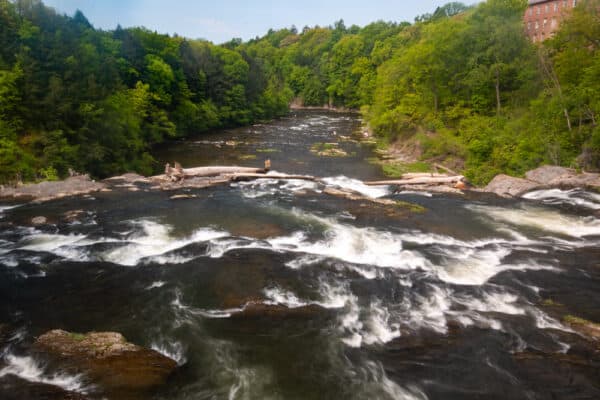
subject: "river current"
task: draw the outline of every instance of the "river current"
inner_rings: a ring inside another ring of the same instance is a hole
[[[0,349],[0,378],[13,374],[29,381],[49,383],[94,397],[96,389],[82,376],[70,376],[52,369],[27,351],[37,336],[57,327],[73,332],[118,331],[134,343],[150,347],[177,360],[179,367],[166,385],[148,396],[156,399],[600,399],[598,342],[571,328],[564,319],[568,314],[600,323],[600,195],[579,190],[551,190],[532,193],[521,200],[505,200],[487,195],[444,195],[421,192],[395,192],[389,187],[367,187],[360,180],[383,178],[379,167],[366,161],[373,156],[373,146],[359,141],[361,124],[355,115],[302,111],[268,124],[202,135],[161,149],[155,156],[162,162],[177,160],[185,166],[228,165],[261,166],[268,157],[275,171],[326,177],[326,183],[265,179],[206,189],[180,190],[191,198],[172,200],[173,193],[123,190],[37,204],[0,204],[0,323],[8,324],[15,332]],[[373,198],[386,198],[414,204],[391,206],[330,196],[322,192],[326,186],[353,190]],[[334,143],[347,157],[320,156],[310,151]],[[51,223],[33,228],[29,221],[41,214]],[[71,210],[83,210],[77,220],[69,222],[62,216]]]

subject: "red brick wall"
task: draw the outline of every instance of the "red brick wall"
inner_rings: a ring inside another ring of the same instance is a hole
[[[542,41],[552,36],[555,31],[558,30],[561,21],[565,16],[580,0],[548,0],[546,1],[535,1],[530,3],[524,17],[525,29],[526,33],[533,42],[537,42]]]

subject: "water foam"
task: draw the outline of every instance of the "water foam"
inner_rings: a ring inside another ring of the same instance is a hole
[[[390,186],[368,186],[363,182],[359,180],[349,178],[345,176],[339,176],[337,177],[332,177],[324,178],[322,181],[331,186],[356,192],[368,197],[373,198],[379,198],[391,194]]]
[[[205,242],[226,236],[228,233],[207,228],[199,229],[187,237],[181,238],[176,238],[172,236],[172,226],[161,224],[151,220],[140,220],[129,222],[137,229],[125,240],[128,244],[108,251],[102,254],[101,258],[104,260],[127,266],[135,266],[143,259],[160,263],[182,263],[193,259],[188,257],[174,256],[165,256],[165,254],[181,248],[193,243]]]

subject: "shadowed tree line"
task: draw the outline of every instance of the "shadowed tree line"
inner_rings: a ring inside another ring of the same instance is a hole
[[[166,141],[215,128],[239,126],[284,115],[293,99],[306,105],[330,105],[360,109],[372,129],[383,141],[410,140],[420,143],[425,160],[442,161],[463,169],[474,182],[482,184],[501,171],[517,175],[544,162],[593,169],[600,167],[600,131],[596,123],[600,109],[599,0],[583,1],[554,38],[536,47],[525,38],[522,18],[527,2],[522,0],[489,0],[474,7],[452,2],[409,23],[376,22],[362,28],[339,21],[332,26],[270,30],[265,36],[246,42],[236,39],[222,45],[159,34],[140,27],[108,31],[96,30],[80,11],[71,17],[60,15],[37,0],[0,1],[0,181],[12,181],[18,174],[27,180],[63,177],[70,168],[101,177],[126,171],[149,173],[158,168],[151,155],[152,147]]]

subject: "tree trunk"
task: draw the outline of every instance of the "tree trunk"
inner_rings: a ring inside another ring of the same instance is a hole
[[[565,108],[563,109],[569,131],[572,131],[572,126],[569,114],[567,109]]]
[[[464,180],[464,176],[458,175],[457,176],[437,177],[422,177],[410,179],[390,180],[367,182],[364,184],[371,186],[394,185],[428,185],[447,184],[456,183]]]
[[[572,131],[572,126],[568,110],[565,105],[564,97],[563,95],[561,86],[557,76],[552,67],[548,59],[547,55],[540,50],[538,53],[541,65],[544,71],[554,87],[557,91],[559,95],[560,100],[563,106],[563,111],[567,124],[569,131]]]

